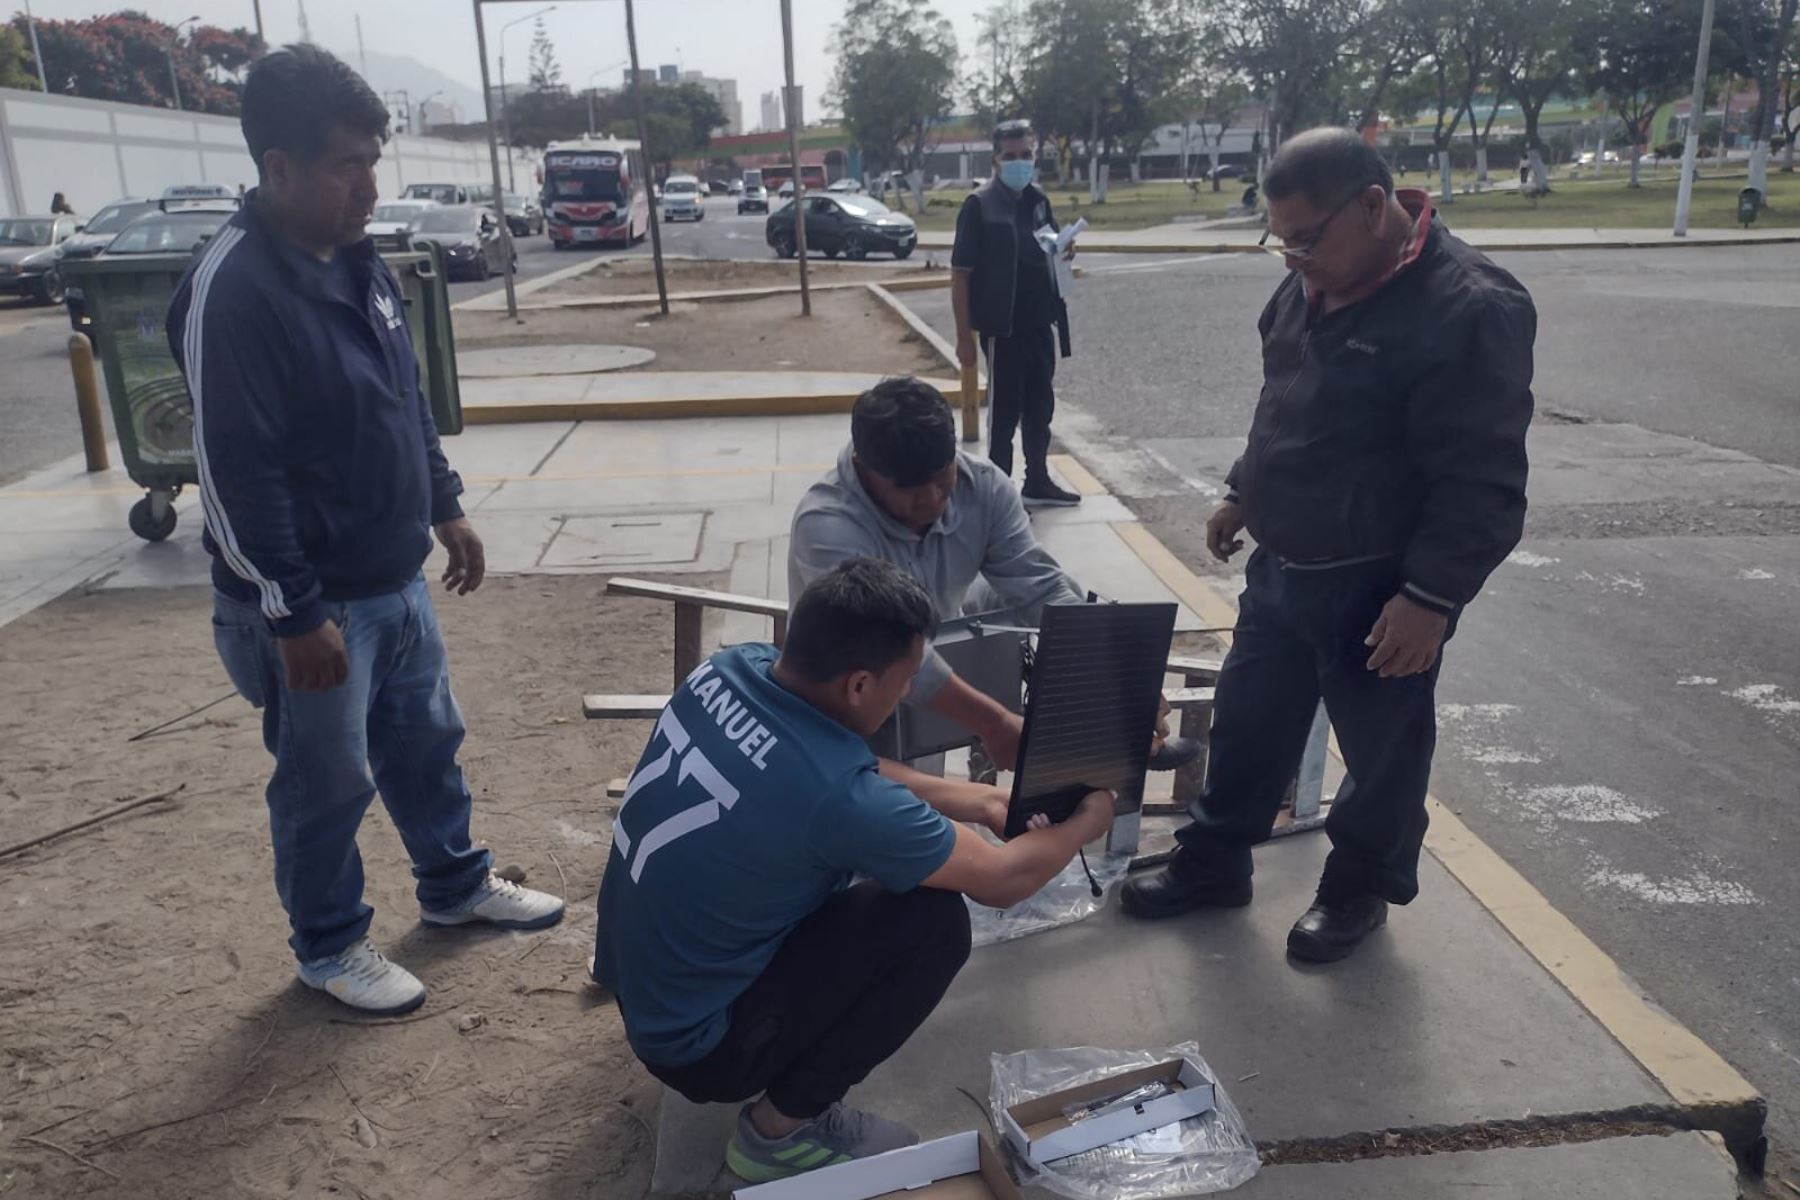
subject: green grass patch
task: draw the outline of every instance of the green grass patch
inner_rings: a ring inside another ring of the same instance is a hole
[[[1240,200],[1246,183],[1240,180],[1223,180],[1221,192],[1213,193],[1209,184],[1202,183],[1197,194],[1182,182],[1170,180],[1135,184],[1112,181],[1106,204],[1091,205],[1087,188],[1053,186],[1047,190],[1059,222],[1066,224],[1084,216],[1093,229],[1136,229],[1172,222],[1178,217],[1205,218],[1224,217],[1227,208]],[[929,192],[927,211],[923,216],[913,214],[921,230],[952,231],[966,191]]]
[[[1456,196],[1443,214],[1453,228],[1672,228],[1679,173],[1674,163],[1662,166],[1654,178],[1644,166],[1639,189],[1628,187],[1629,164],[1607,167],[1607,175],[1598,181],[1554,180],[1550,195],[1535,199],[1512,191]],[[1690,227],[1706,229],[1737,228],[1737,193],[1746,183],[1745,174],[1702,176],[1696,180],[1690,212]],[[1771,170],[1766,203],[1753,228],[1800,228],[1800,174],[1782,174]]]

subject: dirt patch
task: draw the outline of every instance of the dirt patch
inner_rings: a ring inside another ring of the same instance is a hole
[[[0,709],[0,805],[7,842],[25,839],[185,781],[178,804],[150,807],[0,863],[0,1079],[0,1192],[14,1195],[161,1198],[330,1196],[391,1200],[435,1195],[640,1198],[648,1183],[657,1088],[630,1056],[614,1006],[582,983],[594,931],[593,904],[610,839],[604,785],[636,761],[647,725],[583,722],[577,697],[584,691],[650,692],[668,686],[670,618],[664,605],[603,596],[599,577],[492,578],[475,597],[438,603],[470,732],[462,758],[476,798],[475,833],[537,886],[567,895],[570,916],[545,934],[426,929],[418,924],[406,856],[383,809],[373,806],[360,835],[376,944],[418,973],[432,991],[424,1010],[407,1018],[372,1025],[294,980],[285,919],[273,892],[263,789],[269,769],[256,713],[235,696],[157,736],[130,743],[132,735],[229,692],[212,647],[205,589],[72,594],[0,630],[0,689],[15,701]]]
[[[1301,1139],[1263,1144],[1259,1149],[1264,1166],[1349,1162],[1373,1158],[1399,1157],[1517,1147],[1538,1147],[1642,1136],[1669,1136],[1693,1126],[1676,1111],[1645,1109],[1623,1111],[1618,1115],[1592,1114],[1515,1119],[1456,1126],[1398,1129],[1346,1135],[1327,1139]]]
[[[494,347],[593,341],[654,349],[658,357],[647,370],[781,370],[859,371],[944,377],[951,373],[941,358],[891,310],[863,289],[815,293],[812,318],[801,317],[797,295],[682,306],[665,318],[655,308],[538,310],[526,313],[523,326],[501,313],[460,310],[454,316],[458,347]]]
[[[772,259],[765,261],[668,259],[665,264],[665,276],[670,293],[769,287],[799,287],[797,262]],[[531,303],[579,297],[655,294],[654,262],[645,256],[606,261],[594,269],[530,296]],[[910,280],[932,277],[947,278],[947,270],[929,268],[924,264],[839,264],[809,260],[809,281],[815,285]]]

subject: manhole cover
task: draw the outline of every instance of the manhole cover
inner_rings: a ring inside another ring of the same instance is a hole
[[[540,558],[540,566],[569,568],[689,564],[697,559],[705,518],[703,511],[659,514],[569,515]]]
[[[655,360],[655,351],[632,346],[597,344],[554,344],[469,350],[457,354],[458,376],[465,378],[487,378],[593,374],[641,366]]]

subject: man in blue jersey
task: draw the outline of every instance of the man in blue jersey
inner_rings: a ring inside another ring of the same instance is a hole
[[[443,581],[461,595],[476,590],[484,574],[483,547],[460,508],[461,479],[447,464],[420,381],[399,285],[366,236],[389,114],[381,100],[348,66],[316,47],[303,44],[271,53],[252,66],[243,91],[241,125],[261,183],[196,259],[172,299],[166,331],[191,396],[206,549],[213,558],[215,644],[232,683],[263,715],[264,742],[276,763],[267,791],[276,884],[303,982],[365,1012],[399,1014],[424,1002],[424,984],[373,948],[356,832],[377,788],[411,859],[423,921],[437,926],[482,922],[518,929],[542,928],[562,918],[560,899],[512,884],[491,872],[491,854],[470,840],[471,797],[456,758],[465,726],[451,690],[445,651],[421,569],[435,536],[449,554]]]
[[[918,1136],[900,1124],[845,1106],[846,1091],[899,1049],[935,1008],[969,953],[968,898],[1005,908],[1035,893],[1112,822],[1112,796],[1097,791],[1062,825],[1035,824],[1013,841],[996,846],[961,821],[1003,828],[1007,795],[992,786],[929,776],[874,757],[863,740],[890,716],[919,668],[935,615],[922,585],[888,562],[859,557],[820,575],[794,604],[785,648],[753,644],[725,649],[697,668],[665,707],[621,804],[599,899],[595,976],[618,1000],[632,1049],[656,1077],[694,1102],[745,1102],[725,1156],[731,1170],[756,1183],[913,1144]]]

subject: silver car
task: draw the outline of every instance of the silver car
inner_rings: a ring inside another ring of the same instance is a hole
[[[672,222],[678,220],[703,220],[705,215],[702,185],[696,177],[691,175],[671,175],[664,183],[662,189],[662,213],[664,222]]]

